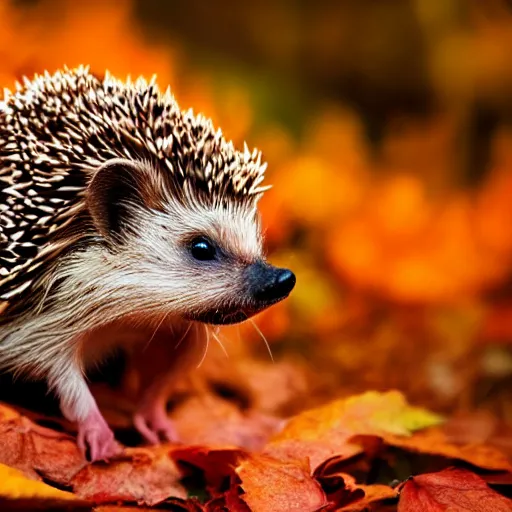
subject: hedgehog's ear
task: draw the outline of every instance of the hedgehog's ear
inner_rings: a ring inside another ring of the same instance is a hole
[[[145,182],[144,177],[148,172],[143,163],[122,159],[112,159],[103,164],[94,174],[87,188],[87,204],[93,223],[102,236],[109,240],[118,240],[124,231],[129,228],[136,207],[144,207],[144,201],[141,184]]]

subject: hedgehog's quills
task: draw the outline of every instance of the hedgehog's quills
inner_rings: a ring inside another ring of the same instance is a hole
[[[111,456],[116,450],[115,440],[88,388],[83,372],[118,344],[136,351],[150,342],[163,344],[172,355],[170,364],[181,371],[189,366],[193,346],[204,340],[192,326],[197,322],[220,324],[240,322],[287,296],[295,285],[295,277],[290,271],[273,267],[264,261],[256,204],[266,187],[261,185],[265,168],[259,152],[237,151],[203,116],[181,111],[169,91],[162,95],[153,81],[120,82],[107,74],[101,81],[84,67],[26,80],[0,102],[0,299],[3,303],[0,321],[0,365],[9,371],[45,378],[59,397],[63,414],[78,425],[78,445],[94,460]],[[177,437],[164,409],[174,373],[162,367],[144,393],[133,423],[149,443]]]

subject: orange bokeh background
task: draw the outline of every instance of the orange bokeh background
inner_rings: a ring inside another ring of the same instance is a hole
[[[319,2],[307,31],[298,30],[295,14],[300,14],[300,3],[281,2],[255,7],[255,2],[247,2],[249,25],[258,36],[261,61],[245,78],[240,51],[230,53],[240,42],[227,33],[213,60],[205,57],[205,36],[193,47],[194,34],[186,27],[167,33],[149,15],[144,17],[144,1],[135,5],[131,0],[0,2],[0,85],[10,88],[24,75],[86,63],[98,74],[107,69],[118,76],[157,75],[161,88],[170,84],[182,108],[205,112],[235,143],[260,147],[269,163],[268,181],[275,186],[260,203],[270,258],[295,269],[299,284],[288,301],[261,315],[257,322],[278,356],[304,366],[312,376],[311,397],[323,397],[367,389],[395,387],[440,409],[488,407],[511,419],[509,387],[512,376],[512,317],[509,297],[512,268],[512,130],[507,118],[511,105],[512,63],[508,55],[512,42],[512,14],[506,2],[468,2],[460,15],[461,3],[454,0],[396,2],[389,10],[362,1],[358,7],[329,7],[329,2]],[[393,36],[374,42],[371,20],[392,27],[401,8],[413,17],[421,49],[421,74],[408,81],[408,69],[385,57],[393,54]],[[290,121],[273,115],[273,107],[288,95],[300,97],[301,108]],[[419,110],[397,107],[396,99],[425,88],[427,92]],[[371,91],[328,93],[340,80],[349,83],[354,76]],[[487,138],[478,137],[480,109],[497,117]],[[296,58],[293,48],[303,48],[307,90],[300,90],[300,63],[286,66]],[[478,180],[469,174],[478,145],[486,146],[487,156],[478,168]],[[381,121],[377,142],[368,135],[373,116]],[[368,31],[351,36],[350,26],[368,23]],[[241,330],[247,340],[256,337],[250,325]],[[230,22],[236,23],[245,10],[237,6]],[[262,93],[259,88],[260,72],[270,84]],[[263,29],[271,21],[281,24],[275,33]],[[210,21],[213,26],[224,17],[221,9]],[[259,356],[261,345],[246,343]],[[228,345],[239,345],[227,330]],[[373,109],[373,95],[383,100]],[[273,81],[277,69],[283,63],[283,72]],[[198,16],[198,32],[206,21]],[[340,73],[328,75],[334,66]]]

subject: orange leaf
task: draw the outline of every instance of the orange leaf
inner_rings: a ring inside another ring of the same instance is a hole
[[[350,474],[342,473],[327,475],[315,475],[327,496],[329,503],[329,510],[344,511],[365,511],[372,505],[384,500],[397,498],[397,491],[390,487],[385,485],[357,485],[355,479]]]
[[[440,417],[423,409],[411,406],[406,401],[402,394],[396,391],[380,393],[374,391],[335,401],[324,406],[306,411],[291,419],[283,431],[275,437],[265,450],[268,454],[284,460],[309,457],[312,467],[316,467],[326,459],[336,455],[342,455],[347,458],[363,451],[363,447],[357,443],[351,442],[351,438],[357,435],[385,436],[389,434],[410,435],[412,431],[439,423]]]
[[[465,470],[451,468],[440,472],[420,475],[411,478],[402,484],[398,508],[398,512],[460,512],[512,512],[512,501],[497,493],[488,487],[484,480],[475,474]]]
[[[260,512],[272,512],[278,510],[305,512],[314,512],[327,506],[326,497],[320,486],[310,475],[309,467],[296,461],[284,463],[263,455],[252,455],[242,462],[238,467],[236,471],[242,482],[241,486],[244,491],[243,500],[249,505],[250,509]]]
[[[357,488],[364,491],[364,498],[348,505],[341,507],[337,512],[366,512],[370,510],[377,510],[374,507],[384,500],[396,499],[398,493],[394,489],[386,485],[358,485]]]
[[[447,435],[442,428],[435,428],[435,427],[416,433],[410,437],[388,435],[384,439],[386,444],[407,450],[461,460],[486,470],[503,471],[507,471],[512,472],[512,466],[506,456],[497,449],[495,447],[477,443],[463,444],[457,444],[450,442]]]

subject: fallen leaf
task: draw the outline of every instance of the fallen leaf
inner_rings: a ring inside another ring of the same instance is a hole
[[[67,484],[75,473],[76,474],[87,463],[78,450],[75,439],[68,435],[39,426],[13,409],[4,405],[0,405],[0,459],[0,463],[20,469],[26,475],[32,478],[38,479],[42,477],[61,484]]]
[[[302,464],[298,461],[285,463],[263,455],[250,455],[237,467],[236,472],[241,481],[241,486],[244,491],[243,499],[252,510],[260,512],[272,512],[280,510],[304,512],[320,510],[328,505],[326,497],[321,487],[310,474],[310,469],[308,465]]]
[[[86,466],[73,478],[71,483],[74,491],[78,496],[96,503],[111,503],[120,501],[131,502],[152,506],[161,502],[170,497],[187,498],[187,493],[179,482],[181,474],[169,454],[170,448],[164,445],[154,447],[126,449],[122,457],[112,460],[107,464],[97,463]]]
[[[326,476],[322,475],[315,475],[326,495],[330,506],[329,510],[358,511],[365,511],[372,505],[382,501],[392,499],[397,497],[397,491],[386,485],[358,485],[355,480],[350,474],[344,473],[339,473]]]
[[[397,496],[397,491],[386,485],[377,485],[359,485],[358,488],[364,491],[364,498],[356,502],[344,506],[338,509],[338,512],[366,512],[370,510],[380,510],[379,505],[386,500],[396,500]]]
[[[91,506],[89,502],[80,499],[71,493],[60,490],[40,481],[27,478],[24,473],[17,469],[1,464],[0,465],[0,510],[4,511],[13,510],[60,510],[64,509],[69,510],[90,510]]]
[[[471,413],[460,413],[453,416],[443,425],[442,429],[446,436],[448,442],[457,445],[480,445],[493,446],[512,460],[512,426],[506,420],[501,420],[487,411],[476,411]]]
[[[349,475],[343,475],[335,475],[323,477],[316,477],[326,495],[329,506],[332,509],[338,510],[338,509],[363,499],[365,495],[364,490],[358,488],[353,478]]]
[[[443,428],[434,427],[416,433],[410,437],[387,435],[384,439],[386,444],[407,450],[426,454],[437,455],[467,462],[477,467],[488,470],[499,471],[507,471],[512,472],[512,465],[506,456],[495,447],[478,443],[462,444],[457,444],[450,442],[448,437]]]
[[[219,492],[226,479],[230,479],[235,473],[235,468],[240,460],[249,455],[245,451],[237,448],[229,447],[221,447],[192,446],[188,447],[176,447],[171,450],[170,455],[175,462],[181,466],[184,463],[194,466],[203,472],[207,490],[213,494]]]
[[[327,458],[341,454],[348,458],[364,450],[359,444],[350,442],[351,438],[357,435],[366,435],[385,436],[389,434],[410,435],[413,431],[437,424],[443,421],[441,417],[422,408],[410,406],[401,393],[394,391],[382,393],[372,391],[344,399],[334,401],[324,406],[306,411],[290,419],[281,433],[277,434],[267,446],[265,452],[275,457],[287,459],[309,457],[313,469]]]
[[[428,473],[412,477],[400,486],[400,497],[398,507],[398,512],[443,512],[447,511],[454,512],[512,512],[512,500],[508,499],[489,488],[483,479],[473,473],[462,469],[451,468],[435,473]]]
[[[240,495],[240,491],[238,486],[232,486],[220,496],[209,501],[205,506],[205,512],[251,512],[251,510]]]
[[[334,432],[324,439],[314,440],[293,439],[273,442],[265,447],[264,453],[270,456],[283,461],[306,460],[310,461],[311,467],[315,468],[322,464],[325,460],[335,457],[339,459],[348,459],[363,452],[364,448],[360,444],[348,442],[351,436],[344,432]]]
[[[45,483],[27,478],[21,471],[0,463],[0,496],[7,497],[12,499],[27,498],[47,498],[63,500],[79,501],[72,493],[63,491],[55,488]]]

